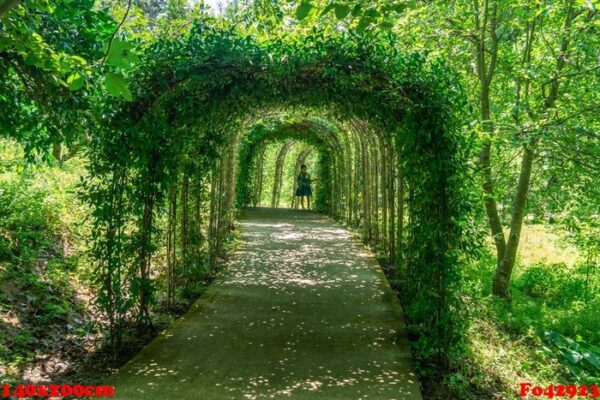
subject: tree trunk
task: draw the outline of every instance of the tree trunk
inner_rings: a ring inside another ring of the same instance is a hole
[[[182,205],[181,222],[181,235],[180,239],[181,245],[181,252],[182,268],[187,268],[189,263],[189,194],[189,177],[186,175],[184,175],[182,180],[181,189],[181,201]]]
[[[345,163],[344,172],[346,189],[345,190],[346,194],[345,203],[345,214],[347,218],[347,221],[352,222],[352,151],[350,139],[350,135],[344,128],[344,145],[346,157],[345,158]]]
[[[63,159],[62,150],[62,145],[59,143],[54,143],[52,153],[55,159],[60,163],[62,163]]]
[[[362,153],[360,145],[360,141],[358,138],[358,134],[352,131],[354,142],[354,153],[353,182],[353,191],[354,195],[353,208],[354,219],[353,224],[354,227],[358,227],[361,223],[361,215],[360,211],[362,199],[361,198],[361,186],[360,175],[362,172],[361,167]]]
[[[0,18],[2,18],[14,7],[19,4],[19,0],[0,0]]]
[[[480,156],[480,164],[483,174],[483,188],[485,195],[485,204],[489,225],[496,249],[497,261],[497,265],[499,265],[505,251],[506,243],[501,221],[498,211],[494,191],[494,185],[491,167],[491,140],[489,136],[484,139],[483,147]],[[491,132],[486,134],[491,136]]]
[[[397,232],[396,236],[397,246],[397,258],[401,263],[405,263],[403,255],[405,253],[403,249],[404,243],[403,244],[404,236],[404,217],[405,195],[404,172],[400,166],[398,169],[398,178],[397,182],[398,190],[397,213]],[[410,211],[409,214],[410,217]]]
[[[210,268],[213,272],[216,268],[216,252],[217,220],[217,213],[218,191],[217,184],[218,186],[218,177],[219,161],[217,160],[211,171],[210,192],[210,203],[208,236]]]
[[[381,197],[382,219],[381,238],[382,250],[385,254],[389,254],[388,225],[388,191],[387,193],[388,185],[388,172],[387,168],[388,160],[387,148],[384,144],[384,141],[379,134],[377,138],[379,147],[381,150],[381,173],[380,177]]]
[[[526,204],[534,157],[532,146],[526,147],[522,161],[517,190],[514,202],[511,223],[511,229],[504,253],[496,271],[493,284],[493,294],[504,297],[509,297],[509,285],[510,279],[515,262],[519,243],[523,219],[525,214]]]
[[[480,85],[480,118],[484,135],[482,147],[479,158],[480,167],[483,174],[483,188],[485,196],[485,206],[491,232],[495,244],[498,266],[504,254],[506,243],[495,197],[494,182],[491,164],[491,140],[494,129],[490,109],[490,89],[495,70],[497,55],[497,38],[496,34],[497,24],[496,16],[498,3],[494,2],[490,7],[489,0],[484,0],[483,10],[479,10],[479,2],[474,0],[475,10],[475,25],[478,32],[478,39],[475,46],[477,61],[477,73]],[[486,48],[486,35],[488,35],[488,23],[489,25],[490,46]],[[488,53],[490,54],[489,62],[485,57]]]

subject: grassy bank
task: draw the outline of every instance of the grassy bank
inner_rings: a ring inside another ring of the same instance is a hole
[[[513,283],[510,303],[491,296],[491,284],[495,268],[495,260],[490,251],[486,252],[476,267],[466,272],[465,304],[471,317],[471,321],[465,341],[465,352],[457,356],[458,369],[445,379],[445,387],[455,399],[518,399],[517,392],[520,382],[530,382],[545,385],[555,384],[592,383],[600,378],[600,365],[598,361],[600,337],[600,271],[596,265],[588,263],[560,232],[549,226],[532,225],[525,226]],[[429,387],[430,398],[443,397],[435,388]]]
[[[22,147],[12,141],[0,140],[0,257],[0,383],[30,382],[60,382],[74,379],[89,382],[101,379],[102,375],[128,360],[161,330],[186,311],[212,279],[215,270],[208,267],[208,261],[194,270],[192,290],[178,292],[174,304],[167,310],[164,300],[166,296],[166,268],[162,267],[165,258],[164,239],[159,231],[157,238],[157,252],[154,261],[157,265],[156,287],[157,299],[151,310],[155,322],[152,330],[140,333],[135,326],[128,327],[121,351],[116,355],[104,351],[105,319],[95,301],[99,283],[94,277],[94,267],[88,257],[90,239],[89,212],[78,197],[78,185],[85,176],[85,157],[73,157],[62,163],[41,159],[25,161]],[[227,240],[226,249],[234,244],[234,240]]]

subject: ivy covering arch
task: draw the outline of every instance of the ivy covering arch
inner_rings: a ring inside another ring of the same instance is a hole
[[[133,318],[143,327],[151,323],[150,305],[155,301],[154,264],[165,263],[168,276],[168,300],[178,290],[193,292],[201,268],[213,269],[226,257],[225,242],[235,223],[237,177],[250,173],[242,167],[253,164],[258,154],[251,148],[259,139],[252,123],[273,112],[300,112],[309,116],[274,130],[307,131],[321,150],[321,163],[329,189],[318,205],[323,212],[361,229],[364,238],[390,265],[402,288],[409,328],[419,338],[417,345],[421,356],[435,356],[443,362],[460,332],[459,301],[460,272],[469,248],[463,226],[470,204],[463,188],[466,146],[458,130],[457,111],[465,105],[456,78],[441,62],[431,61],[421,54],[403,54],[390,42],[377,38],[313,32],[306,36],[278,36],[259,40],[232,27],[215,26],[209,21],[198,21],[187,37],[161,40],[146,51],[145,63],[136,69],[133,86],[136,101],[108,105],[106,128],[95,137],[90,153],[90,180],[86,185],[87,198],[94,210],[94,254],[102,280],[99,301],[108,317],[112,343],[119,347],[124,324]],[[237,185],[237,205],[249,205],[248,188]],[[156,260],[157,248],[166,242],[167,256]]]

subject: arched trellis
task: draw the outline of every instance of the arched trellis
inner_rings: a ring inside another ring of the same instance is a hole
[[[237,207],[256,205],[256,196],[263,191],[262,180],[264,173],[262,163],[263,152],[266,145],[274,141],[302,142],[306,146],[311,146],[318,150],[323,158],[332,158],[331,154],[340,148],[335,145],[335,131],[331,129],[322,129],[322,122],[314,119],[310,120],[304,119],[297,120],[288,115],[285,119],[275,119],[259,123],[253,126],[244,140],[240,149],[239,170],[236,189],[237,193]],[[327,183],[326,191],[317,198],[323,212],[331,213],[331,211],[322,207],[328,203],[328,199],[321,199],[322,196],[330,196],[331,188],[336,182],[329,176],[324,176]],[[273,191],[273,198],[280,193],[280,187],[274,186]],[[279,153],[284,150],[283,156],[287,151],[284,143]],[[321,164],[319,169],[323,170],[328,166]],[[275,170],[275,176],[282,172]],[[300,168],[298,164],[296,170]]]
[[[393,145],[390,138],[372,131],[360,120],[353,120],[346,124],[332,124],[322,117],[309,119],[304,112],[301,116],[286,116],[284,120],[278,119],[270,120],[268,127],[264,122],[254,126],[242,145],[237,189],[238,193],[238,207],[253,205],[248,199],[257,197],[250,192],[262,192],[262,183],[253,185],[263,174],[261,161],[264,144],[275,139],[282,140],[296,139],[306,141],[313,144],[321,154],[321,164],[319,169],[330,171],[325,178],[324,193],[320,193],[319,210],[333,216],[342,221],[352,222],[354,226],[362,227],[363,239],[372,246],[387,263],[393,263],[396,259],[396,242],[402,239],[403,228],[404,200],[402,179],[396,159],[390,156]],[[400,219],[396,220],[395,215],[400,215]],[[335,115],[326,117],[334,119]],[[296,171],[300,165],[297,161]]]
[[[324,210],[361,228],[367,241],[384,241],[388,250],[401,245],[403,257],[396,257],[397,269],[402,272],[409,325],[419,336],[420,355],[437,355],[442,362],[455,340],[460,319],[456,317],[461,264],[468,246],[461,229],[470,204],[462,188],[465,163],[462,137],[458,134],[455,113],[464,103],[454,76],[440,62],[431,62],[419,54],[404,54],[378,37],[360,38],[316,32],[305,37],[280,37],[260,42],[231,28],[216,27],[201,20],[184,39],[163,39],[146,51],[147,62],[136,71],[134,86],[136,102],[115,105],[108,128],[99,133],[92,144],[87,198],[94,208],[94,253],[103,282],[99,300],[108,316],[113,340],[118,343],[121,325],[133,313],[141,325],[150,321],[149,305],[153,300],[154,284],[149,271],[161,237],[157,216],[165,212],[171,186],[198,187],[197,205],[207,209],[195,220],[186,219],[186,225],[199,231],[212,266],[225,256],[222,244],[233,225],[237,166],[244,124],[271,108],[324,110],[345,128],[336,137],[340,148],[353,152],[352,156],[320,161],[341,191],[330,190]],[[400,202],[404,187],[409,188],[407,238],[400,244],[390,232],[402,232],[398,225],[404,223],[403,207],[389,207]],[[397,174],[385,174],[386,183],[379,180],[382,164],[393,165]],[[363,175],[343,176],[339,170],[351,167],[353,171],[366,171]],[[387,210],[383,218],[384,197]],[[383,192],[380,187],[395,188]]]
[[[275,168],[275,177],[272,196],[271,207],[275,208],[279,207],[280,201],[280,197],[282,185],[282,180],[284,164],[287,155],[294,145],[294,141],[288,141],[283,144],[278,152]]]

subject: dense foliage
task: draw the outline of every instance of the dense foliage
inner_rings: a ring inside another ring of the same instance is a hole
[[[215,17],[202,1],[189,6],[183,1],[36,1],[0,3],[0,106],[7,111],[0,116],[0,135],[18,142],[32,166],[3,166],[0,193],[0,261],[3,280],[35,280],[37,260],[56,260],[51,271],[69,271],[85,278],[97,293],[96,302],[109,322],[108,343],[117,351],[133,325],[142,331],[155,323],[160,307],[172,310],[196,298],[226,258],[237,211],[243,206],[295,204],[285,198],[301,163],[315,159],[316,208],[355,229],[377,254],[404,303],[409,332],[422,377],[441,382],[458,398],[490,397],[494,390],[510,392],[506,371],[482,372],[504,362],[508,371],[525,371],[541,381],[566,378],[586,383],[598,378],[600,207],[599,66],[598,3],[594,0],[462,0],[449,2],[322,0],[233,2]],[[74,161],[79,167],[63,179],[85,176],[77,190],[88,214],[84,230],[82,204],[65,224],[66,204],[75,200],[51,182],[40,188],[38,176],[57,174],[37,165],[43,160],[59,170]],[[523,239],[531,230],[541,239],[556,234],[573,250],[569,259],[553,260],[564,249],[554,248],[533,261],[525,259],[528,244]],[[55,250],[66,235],[66,228],[92,239],[75,262]],[[514,364],[481,350],[486,346],[533,353],[514,357]],[[37,296],[60,316],[67,306],[53,294]],[[489,243],[482,241],[485,228],[491,233]],[[574,322],[569,310],[582,316]]]
[[[209,223],[210,260],[221,254],[221,245],[232,224],[237,153],[246,120],[265,109],[281,115],[303,106],[307,113],[326,112],[336,121],[347,124],[362,152],[360,161],[354,148],[355,169],[342,171],[344,163],[353,162],[338,150],[352,148],[338,139],[336,156],[323,151],[320,173],[324,190],[316,203],[320,209],[340,218],[351,218],[365,230],[365,240],[387,251],[390,259],[405,267],[412,279],[406,281],[408,315],[420,337],[424,357],[432,356],[445,364],[450,348],[457,342],[458,320],[454,315],[460,278],[460,266],[466,259],[463,252],[468,246],[459,217],[469,218],[463,175],[466,145],[457,134],[459,125],[452,111],[461,106],[462,97],[452,73],[436,60],[430,61],[419,54],[401,54],[375,36],[359,39],[337,34],[288,35],[259,41],[233,27],[221,27],[209,19],[200,19],[185,37],[160,39],[146,50],[146,63],[135,69],[134,102],[115,107],[112,124],[97,134],[91,146],[90,182],[86,184],[87,198],[94,208],[95,255],[104,284],[100,298],[117,333],[131,311],[141,324],[150,323],[149,306],[153,300],[154,285],[151,278],[151,264],[156,248],[156,218],[164,208],[170,186],[209,176],[212,181]],[[402,219],[394,229],[389,217],[404,207],[404,201],[387,206],[387,199],[403,192],[405,184],[415,195],[406,201],[411,218],[405,228]],[[391,175],[379,171],[382,165],[405,178],[392,192],[386,184]],[[406,248],[394,255],[390,250],[407,230]],[[362,179],[349,194],[346,190],[352,174]],[[386,210],[382,216],[380,197],[386,199]]]

